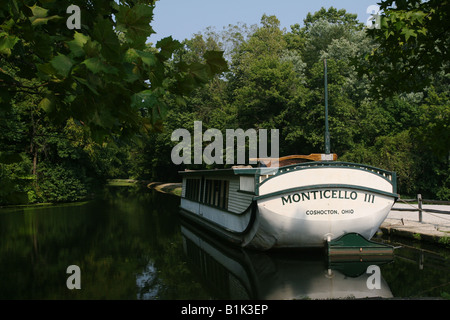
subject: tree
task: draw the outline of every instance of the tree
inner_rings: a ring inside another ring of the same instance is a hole
[[[356,14],[347,13],[345,9],[338,10],[332,6],[328,10],[323,7],[313,14],[308,13],[306,17],[303,21],[306,30],[309,30],[310,26],[315,22],[319,20],[325,20],[332,24],[343,25],[351,28],[355,30],[360,30],[362,27],[362,23],[358,21]]]
[[[202,61],[189,63],[182,61],[169,65],[174,52],[181,48],[181,43],[169,37],[162,39],[152,48],[146,41],[153,32],[151,24],[155,0],[101,1],[22,1],[12,0],[1,6],[0,15],[0,127],[12,126],[5,121],[20,111],[29,114],[27,129],[31,131],[28,151],[24,148],[15,150],[8,144],[0,145],[0,165],[23,161],[23,156],[32,157],[34,176],[39,171],[37,163],[41,153],[48,153],[49,142],[48,135],[62,135],[69,122],[83,131],[90,139],[99,144],[125,139],[134,140],[153,132],[162,130],[165,116],[169,107],[165,102],[167,94],[178,98],[172,100],[183,105],[184,97],[198,87],[208,82],[213,76],[226,70],[227,66],[221,51],[204,51]],[[74,17],[67,15],[68,6],[79,8],[81,21],[79,26],[75,23],[76,29],[68,28]],[[29,102],[19,111],[17,103],[23,100]],[[62,148],[63,144],[58,143],[56,148]],[[49,161],[61,161],[61,157]]]
[[[326,58],[328,63],[329,119],[332,151],[341,155],[354,147],[360,128],[356,125],[359,115],[358,109],[363,101],[367,96],[367,78],[359,77],[353,64],[361,55],[370,50],[371,44],[363,30],[362,24],[357,21],[356,15],[332,7],[327,10],[323,8],[313,14],[308,14],[304,21],[305,26],[300,32],[296,31],[296,34],[302,34],[305,40],[301,51],[301,55],[307,66],[305,70],[307,88],[309,92],[308,99],[302,113],[303,117],[298,126],[306,133],[301,139],[309,142],[312,147],[308,150],[313,153],[324,149],[323,129],[324,125],[324,67],[323,62]]]
[[[381,14],[379,28],[368,29],[367,32],[379,45],[370,53],[366,57],[368,63],[360,69],[361,73],[369,74],[373,84],[373,91],[385,96],[400,92],[420,91],[431,82],[435,74],[442,71],[447,74],[450,72],[450,31],[448,22],[450,18],[450,0],[432,0],[428,1],[414,0],[403,1],[385,0],[380,3]]]
[[[327,11],[323,6],[320,10],[313,14],[309,13],[304,21],[304,27],[302,32],[306,38],[306,42],[303,52],[304,60],[308,65],[310,67],[319,60],[321,60],[322,52],[327,51],[328,46],[334,41],[341,39],[351,39],[355,33],[362,30],[362,24],[358,22],[356,14],[347,13],[345,9],[338,10],[331,6]]]
[[[427,193],[442,199],[449,199],[449,174],[448,119],[450,109],[448,99],[450,64],[450,32],[448,26],[450,7],[450,1],[431,0],[427,1],[415,0],[403,1],[385,0],[380,3],[381,14],[379,28],[367,29],[367,34],[375,41],[376,47],[366,55],[365,62],[360,65],[359,72],[368,76],[371,82],[371,92],[373,97],[378,97],[387,101],[395,100],[397,96],[406,93],[414,92],[422,96],[419,106],[412,110],[404,110],[411,118],[409,136],[416,143],[411,155],[415,158],[414,165],[415,169],[420,168],[421,174],[432,178],[414,180],[415,186],[423,194]]]
[[[36,79],[37,83],[31,87],[26,87],[3,70],[1,74],[2,108],[8,107],[10,100],[17,92],[25,90],[41,97],[39,106],[46,111],[53,121],[61,123],[72,117],[88,128],[97,141],[101,141],[110,134],[130,135],[157,129],[167,108],[161,98],[167,91],[181,96],[197,86],[206,82],[210,76],[225,70],[226,64],[219,52],[205,52],[205,64],[193,64],[179,63],[174,70],[168,70],[164,65],[171,57],[174,51],[180,48],[180,43],[169,37],[159,41],[156,45],[156,50],[147,50],[146,40],[153,32],[150,23],[153,16],[154,0],[136,0],[134,1],[104,1],[100,2],[82,1],[75,2],[81,9],[81,30],[72,30],[67,28],[65,18],[70,1],[45,1],[41,6],[12,1],[2,8],[0,15],[5,20],[1,26],[1,61],[16,71],[18,76],[28,79]],[[171,71],[177,74],[176,83],[167,84],[165,80]],[[147,117],[141,117],[140,108],[148,109]]]
[[[244,129],[253,128],[280,129],[280,140],[284,140],[290,133],[291,128],[287,124],[295,118],[296,108],[302,101],[302,81],[304,65],[298,52],[288,50],[285,36],[276,17],[264,15],[261,20],[261,25],[249,38],[238,47],[231,63],[228,88],[230,93],[231,104],[236,108],[237,126]],[[287,142],[281,146],[281,153],[288,152],[293,147]]]

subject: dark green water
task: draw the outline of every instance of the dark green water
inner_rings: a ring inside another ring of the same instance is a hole
[[[204,237],[196,231],[181,226],[178,211],[179,199],[174,196],[131,187],[113,187],[106,189],[102,198],[82,204],[14,209],[0,209],[0,299],[116,299],[125,300],[148,299],[237,299],[256,298],[281,299],[325,297],[336,297],[336,291],[340,290],[340,297],[357,298],[361,288],[371,295],[375,291],[367,289],[366,282],[370,274],[366,273],[367,265],[338,266],[330,267],[321,253],[312,252],[254,253],[234,248]],[[410,243],[396,250],[394,260],[379,264],[382,278],[382,291],[394,297],[447,297],[450,292],[450,250],[439,247],[413,248],[418,244]],[[68,289],[66,281],[72,274],[66,271],[69,265],[79,266],[81,289]]]

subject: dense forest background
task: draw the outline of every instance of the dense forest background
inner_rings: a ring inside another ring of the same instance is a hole
[[[216,128],[225,133],[225,129],[280,129],[280,155],[320,153],[324,151],[324,74],[323,59],[327,59],[331,151],[338,154],[338,160],[362,163],[398,172],[398,193],[404,198],[420,193],[426,198],[450,200],[449,99],[450,94],[448,1],[405,1],[394,6],[391,0],[381,2],[385,12],[379,28],[368,29],[354,14],[331,7],[308,15],[288,30],[282,29],[276,16],[263,15],[259,25],[233,24],[221,30],[210,28],[180,42],[167,37],[156,44],[150,42],[153,1],[122,1],[88,5],[89,1],[78,1],[84,16],[82,31],[66,29],[65,1],[42,1],[25,6],[14,0],[0,10],[0,204],[77,201],[91,196],[111,178],[125,178],[172,182],[181,180],[177,172],[185,167],[173,165],[170,152],[177,143],[171,140],[171,133],[180,127],[193,131],[194,121],[202,121],[203,129]]]

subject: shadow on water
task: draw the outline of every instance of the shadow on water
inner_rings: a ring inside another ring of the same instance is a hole
[[[379,266],[381,271],[380,279],[381,289],[368,289],[371,274],[367,272],[368,264],[360,263],[330,265],[321,251],[264,253],[252,252],[236,248],[217,241],[181,222],[178,214],[179,198],[147,189],[136,187],[107,187],[101,198],[85,203],[55,206],[0,209],[0,299],[118,299],[122,300],[159,299],[312,299],[374,297],[440,297],[450,290],[449,285],[448,250],[435,254],[429,249],[425,251],[407,247],[396,249],[393,262],[387,263],[369,263]],[[68,289],[66,282],[70,275],[66,271],[69,265],[80,266],[81,289]]]

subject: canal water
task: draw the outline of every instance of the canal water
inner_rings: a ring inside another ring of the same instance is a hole
[[[178,213],[179,198],[138,187],[108,187],[100,198],[89,202],[63,205],[0,209],[0,299],[63,299],[173,300],[222,299],[349,299],[370,297],[393,298],[416,298],[433,297],[450,299],[450,249],[397,239],[379,239],[397,247],[393,258],[374,262],[329,262],[323,251],[289,251],[266,253],[253,252],[232,247],[213,238],[180,219]]]

